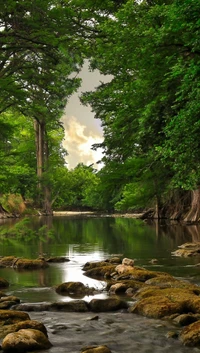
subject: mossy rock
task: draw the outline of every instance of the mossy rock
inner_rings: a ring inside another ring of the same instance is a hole
[[[96,288],[91,288],[86,286],[81,282],[66,282],[61,284],[56,287],[56,292],[59,294],[63,295],[76,296],[76,295],[79,296],[91,295],[94,293],[95,289]]]
[[[107,299],[92,299],[89,303],[89,309],[94,312],[103,312],[116,311],[122,309],[127,309],[128,307],[128,306],[127,302],[114,298],[109,298]]]
[[[96,279],[101,279],[110,278],[112,273],[116,271],[115,270],[116,265],[111,265],[107,263],[107,265],[103,265],[102,267],[95,267],[86,271],[84,274],[89,277]]]
[[[83,271],[87,271],[98,267],[108,266],[109,264],[109,262],[107,261],[100,261],[98,262],[89,262],[85,263],[83,267]]]
[[[56,257],[51,257],[45,260],[48,262],[51,263],[62,263],[71,261],[69,260],[70,259],[64,256],[60,256]]]
[[[7,335],[4,339],[2,343],[2,349],[6,352],[11,352],[20,353],[30,351],[46,349],[50,348],[52,345],[44,333],[38,330],[32,329],[22,329],[17,332],[11,333]]]
[[[162,296],[152,296],[143,299],[136,303],[136,304],[129,308],[129,312],[145,316],[151,318],[160,319],[169,315],[171,315],[175,313],[181,313],[183,310],[183,305],[179,302],[174,302],[167,298]]]
[[[49,266],[47,262],[41,259],[37,259],[33,260],[29,259],[17,259],[15,263],[14,262],[13,267],[20,270],[29,269],[31,270],[36,269],[43,269],[48,267]]]
[[[16,332],[22,329],[34,329],[38,330],[42,332],[47,336],[47,331],[45,326],[41,323],[35,320],[25,320],[14,324],[6,325],[0,327],[0,338],[4,338],[7,334],[14,332]]]
[[[121,266],[127,267],[127,272],[123,272],[121,275],[115,276],[115,279],[118,280],[129,279],[136,280],[142,282],[146,282],[146,281],[160,276],[165,277],[166,275],[166,278],[170,276],[168,273],[161,272],[157,271],[150,271],[140,267],[134,267],[122,265],[118,265],[115,270],[118,272],[118,268],[119,270]],[[120,273],[120,270],[119,271]]]
[[[181,333],[180,336],[180,338],[184,345],[189,346],[200,346],[200,321],[197,321],[185,327],[184,328]]]
[[[13,264],[16,259],[16,257],[12,256],[4,256],[6,257],[1,257],[0,260],[0,267],[12,267]]]
[[[30,320],[30,318],[28,314],[24,312],[12,310],[0,310],[0,325],[8,325],[17,323],[21,321]]]
[[[17,269],[36,269],[45,268],[49,266],[47,262],[45,260],[41,259],[27,259],[17,258],[13,256],[9,256],[1,258],[0,259],[0,267],[11,267]]]
[[[127,290],[131,288],[132,289],[132,293],[136,292],[144,286],[144,284],[138,281],[134,280],[123,280],[121,281],[117,281],[114,283],[111,282],[107,287],[108,288],[110,293],[121,294],[127,293],[126,292]]]

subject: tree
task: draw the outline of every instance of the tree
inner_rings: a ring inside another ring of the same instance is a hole
[[[105,153],[104,161],[106,168],[113,162],[123,165],[125,170],[129,160],[134,166],[139,157],[145,162],[137,172],[133,169],[128,183],[135,182],[135,178],[139,176],[139,185],[152,181],[151,188],[154,192],[151,197],[156,199],[158,218],[162,213],[167,199],[166,193],[175,188],[189,190],[198,189],[193,198],[198,204],[199,164],[199,146],[198,142],[199,128],[199,51],[198,44],[199,23],[198,19],[199,5],[194,1],[177,1],[158,2],[148,1],[137,2],[129,1],[101,26],[102,38],[98,38],[91,63],[91,68],[97,68],[104,74],[112,75],[113,79],[109,83],[100,85],[94,93],[86,93],[82,98],[83,102],[91,104],[97,118],[101,119],[105,138],[102,146]],[[127,173],[121,174],[115,184],[127,184]],[[194,220],[199,218],[199,213],[194,210],[194,218],[190,214],[188,219]],[[147,178],[151,170],[151,179]],[[111,178],[109,172],[107,179]]]

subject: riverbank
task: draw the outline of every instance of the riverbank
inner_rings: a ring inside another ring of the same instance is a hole
[[[115,214],[117,213],[112,214],[98,213],[91,211],[54,211],[53,214],[53,216],[90,216],[107,217],[114,217],[131,218],[137,218],[139,219],[143,217],[143,213],[139,213],[135,214],[133,213]]]

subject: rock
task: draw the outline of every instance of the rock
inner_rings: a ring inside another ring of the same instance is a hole
[[[0,299],[0,310],[3,309],[8,309],[20,302],[20,299],[14,296],[2,296]]]
[[[109,260],[105,261],[93,262],[88,262],[83,266],[83,270],[86,271],[93,269],[97,267],[99,267],[108,266]]]
[[[81,300],[71,300],[73,301],[65,302],[58,302],[52,303],[49,307],[49,311],[55,311],[72,312],[89,312],[88,305],[85,301]]]
[[[105,345],[100,345],[102,346],[91,346],[82,348],[81,353],[111,353],[110,349]]]
[[[48,262],[51,263],[59,263],[68,262],[70,261],[69,258],[68,258],[64,256],[59,256],[61,257],[51,257],[45,260]]]
[[[26,320],[30,320],[30,318],[28,314],[24,312],[12,310],[0,310],[0,325],[8,325],[20,322]]]
[[[2,343],[2,349],[6,352],[11,352],[20,353],[29,351],[47,349],[51,347],[52,345],[48,339],[45,335],[45,334],[38,330],[32,329],[22,329],[17,332],[11,333],[7,335],[4,339]]]
[[[186,326],[199,320],[198,319],[200,319],[200,318],[197,318],[195,315],[191,314],[181,314],[183,315],[178,315],[175,319],[174,317],[174,322],[175,322],[181,326]]]
[[[123,264],[119,264],[121,265],[116,266],[115,270],[119,275],[132,271],[133,267],[129,265]]]
[[[14,306],[13,309],[20,311],[26,311],[30,312],[33,311],[37,312],[44,311],[48,311],[51,304],[49,303],[43,302],[41,303],[22,303]]]
[[[138,289],[142,288],[144,284],[138,281],[132,280],[123,280],[119,282],[117,282],[115,283],[110,285],[109,293],[112,294],[122,294],[126,293],[127,295],[127,291],[131,289],[132,296],[135,292],[137,292]]]
[[[0,288],[5,288],[9,287],[9,283],[6,279],[0,278]]]
[[[179,246],[179,249],[173,252],[172,253],[173,256],[188,257],[200,255],[200,242],[197,242],[193,243],[186,243]]]
[[[149,262],[149,263],[154,264],[158,263],[158,260],[156,259],[151,259]]]
[[[154,271],[150,271],[143,268],[137,267],[128,266],[124,265],[117,265],[115,269],[119,276],[115,277],[115,279],[119,281],[120,280],[125,278],[128,279],[133,279],[139,281],[144,282],[151,278],[157,277],[158,276],[166,274],[164,273]]]
[[[111,265],[107,263],[106,264],[106,265],[101,266],[97,266],[86,271],[85,274],[87,276],[96,279],[101,279],[110,278],[112,273],[116,271],[115,270],[116,265],[112,264]]]
[[[89,303],[89,308],[91,311],[98,312],[103,312],[116,311],[122,309],[127,309],[128,307],[128,306],[127,302],[114,298],[110,298],[106,299],[92,299]]]
[[[185,327],[184,328],[181,333],[180,336],[180,338],[184,345],[189,346],[199,346],[200,344],[200,321],[197,321]]]
[[[132,259],[127,258],[123,258],[122,263],[124,265],[128,266],[132,266],[133,268],[134,264],[134,260]]]
[[[178,338],[178,333],[173,331],[169,331],[166,335],[167,338],[171,338],[175,339]]]
[[[22,329],[29,329],[29,328],[38,330],[42,332],[47,336],[47,331],[45,326],[41,323],[35,320],[24,320],[26,321],[22,321],[15,324],[7,325],[0,326],[0,337],[3,338],[8,334],[11,333],[16,332]]]
[[[136,303],[136,304],[129,308],[129,312],[141,315],[152,318],[159,319],[160,319],[168,315],[171,315],[175,313],[180,312],[183,310],[180,303],[175,303],[173,302],[169,299],[165,297],[159,296],[155,297],[154,296],[146,298],[145,298]]]
[[[86,295],[93,295],[95,291],[95,288],[91,288],[86,286],[81,282],[66,282],[61,284],[56,287],[56,291],[57,293],[62,295],[77,296],[82,297]]]
[[[33,260],[31,259],[27,259],[17,258],[13,256],[9,256],[1,258],[0,259],[0,267],[12,267],[16,269],[35,269],[44,268],[48,267],[48,263],[44,260],[40,259]]]

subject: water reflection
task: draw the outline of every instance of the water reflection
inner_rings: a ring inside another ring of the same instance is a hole
[[[96,217],[85,218],[79,217],[65,217],[32,217],[28,223],[21,220],[16,221],[10,220],[1,222],[0,233],[0,256],[8,256],[13,255],[17,257],[36,258],[40,255],[47,257],[52,256],[67,256],[71,261],[60,264],[51,264],[48,269],[36,271],[17,271],[13,269],[0,269],[0,276],[6,278],[11,283],[10,291],[16,294],[19,290],[25,301],[28,296],[30,301],[53,300],[59,297],[51,287],[66,281],[81,281],[90,286],[102,287],[103,284],[83,276],[82,265],[89,261],[99,261],[117,255],[134,258],[137,265],[157,270],[166,271],[177,277],[188,278],[196,283],[200,282],[199,268],[194,266],[200,262],[200,257],[188,258],[175,258],[171,256],[171,252],[176,250],[178,246],[186,242],[199,241],[200,227],[196,225],[185,226],[177,223],[171,224],[164,222],[152,222],[146,223],[140,220],[128,218]],[[153,257],[159,261],[155,264],[149,263]],[[6,235],[6,230],[12,231],[12,235]],[[66,297],[61,300],[68,300]]]

